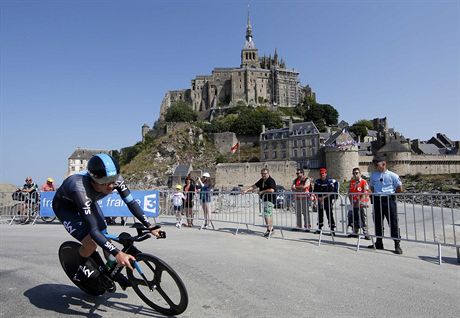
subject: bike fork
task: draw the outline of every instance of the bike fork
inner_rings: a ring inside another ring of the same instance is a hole
[[[148,287],[149,287],[150,291],[152,291],[158,287],[153,283],[152,284],[148,281],[139,264],[137,261],[134,261],[133,264],[138,273],[139,273]]]

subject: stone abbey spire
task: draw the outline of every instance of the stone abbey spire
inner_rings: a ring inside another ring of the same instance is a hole
[[[245,67],[258,68],[260,65],[258,55],[258,51],[253,40],[252,29],[250,18],[249,5],[248,8],[247,24],[246,29],[245,44],[241,52],[241,67]]]
[[[252,49],[250,48],[255,48],[255,45],[252,38],[252,27],[250,22],[250,18],[249,5],[248,7],[247,23],[246,32],[246,37],[245,48]]]

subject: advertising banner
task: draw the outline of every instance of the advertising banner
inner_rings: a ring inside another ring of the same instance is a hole
[[[102,210],[104,215],[108,217],[131,217],[132,215],[127,206],[123,201],[117,192],[115,192],[107,196],[97,202]],[[130,192],[136,202],[137,201],[147,217],[157,217],[159,214],[159,194],[158,190],[138,191],[135,190]],[[52,202],[55,192],[40,192],[40,215],[43,217],[55,217],[54,213],[52,209]]]

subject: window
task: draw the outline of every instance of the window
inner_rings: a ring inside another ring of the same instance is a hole
[[[294,149],[293,153],[293,157],[296,158],[298,157],[298,153],[297,149]]]
[[[264,159],[268,159],[268,153],[266,152],[264,152]]]
[[[273,142],[272,145],[272,149],[276,149],[277,147],[277,142]]]
[[[277,153],[278,152],[274,151],[272,157],[274,159],[278,158],[277,157]]]
[[[286,151],[282,151],[282,158],[285,159],[286,157]]]

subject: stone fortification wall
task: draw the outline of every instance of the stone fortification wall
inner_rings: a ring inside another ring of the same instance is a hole
[[[460,173],[460,155],[413,155],[410,165],[410,173],[407,173],[412,175],[419,174],[445,174]]]
[[[267,168],[270,170],[270,174],[275,180],[277,184],[282,185],[288,189],[289,189],[295,176],[297,165],[295,161],[268,161],[270,162],[240,163],[228,163],[218,164],[216,168],[216,173],[215,186],[220,188],[229,189],[238,185],[243,185],[244,187],[248,187],[256,182],[261,178],[260,172],[262,168]]]
[[[427,175],[445,174],[460,173],[460,155],[419,155],[402,153],[398,156],[389,157],[388,165],[389,169],[401,176],[418,174]],[[361,170],[367,172],[366,175],[369,175],[374,169],[371,156],[359,156],[359,166]]]

